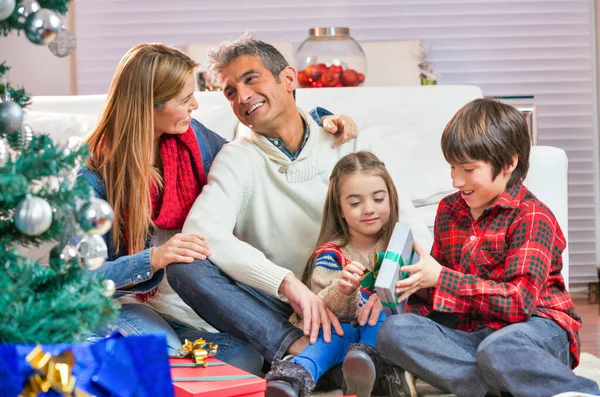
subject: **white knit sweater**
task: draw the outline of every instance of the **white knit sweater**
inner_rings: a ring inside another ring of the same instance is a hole
[[[285,276],[292,272],[297,278],[301,278],[307,261],[314,250],[320,229],[323,208],[330,174],[336,162],[345,155],[352,152],[371,149],[368,131],[361,131],[357,139],[333,149],[334,137],[318,126],[311,117],[300,111],[310,130],[309,138],[297,159],[292,161],[266,138],[255,133],[225,145],[216,157],[209,174],[207,184],[193,206],[183,227],[183,233],[196,233],[205,237],[211,252],[210,260],[233,279],[263,291],[273,296],[279,296],[278,289]],[[401,219],[412,226],[416,238],[422,237],[428,242],[431,238],[424,222],[420,220],[411,204],[401,203]]]

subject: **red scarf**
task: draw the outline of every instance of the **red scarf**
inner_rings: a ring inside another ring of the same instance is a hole
[[[151,213],[151,218],[157,228],[169,230],[181,229],[193,204],[207,182],[206,174],[203,165],[202,156],[195,133],[191,127],[182,135],[163,134],[160,141],[160,156],[163,172],[163,188],[161,192],[154,183],[151,189],[150,196],[152,208]],[[136,295],[140,300],[145,301],[156,293],[157,287],[149,292]]]
[[[202,155],[194,132],[191,127],[182,135],[163,134],[160,143],[160,157],[162,162],[163,176],[163,188],[161,193],[155,184],[151,189],[152,219],[157,228],[170,230],[182,228],[185,220],[193,204],[207,181],[202,161]]]

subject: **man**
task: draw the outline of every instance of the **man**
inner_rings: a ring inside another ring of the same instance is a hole
[[[226,145],[214,161],[207,184],[191,210],[183,229],[183,233],[195,233],[205,237],[211,252],[210,261],[197,261],[191,264],[174,264],[169,267],[168,278],[170,284],[185,302],[217,329],[222,330],[250,343],[270,362],[287,354],[297,354],[316,340],[321,326],[326,341],[331,341],[331,327],[341,336],[343,332],[338,320],[317,296],[300,281],[308,259],[314,250],[320,227],[322,211],[329,177],[335,163],[346,154],[366,148],[362,142],[368,133],[350,143],[332,148],[334,138],[325,132],[312,118],[296,107],[294,94],[297,86],[296,72],[273,46],[245,35],[237,41],[223,44],[208,54],[211,68],[220,78],[224,93],[238,119],[252,131],[248,136]],[[417,238],[427,241],[431,238],[424,223],[420,223],[410,202],[401,202],[401,219],[412,226]],[[304,330],[294,327],[287,319],[295,310],[304,320]],[[380,306],[373,309],[373,315],[378,316],[381,310]]]

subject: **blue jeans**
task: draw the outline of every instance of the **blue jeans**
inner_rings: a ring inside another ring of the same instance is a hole
[[[417,377],[434,386],[461,396],[484,397],[489,390],[494,389],[510,392],[513,396],[542,397],[572,391],[593,393],[598,391],[598,385],[593,381],[575,375],[570,368],[572,358],[570,353],[568,336],[562,328],[552,320],[534,316],[526,322],[512,324],[497,331],[487,328],[471,332],[458,331],[439,324],[428,318],[412,314],[402,314],[389,317],[383,325],[377,337],[378,350],[386,360],[401,367]]]
[[[294,326],[288,320],[293,311],[289,304],[246,285],[237,282],[225,274],[209,260],[196,260],[189,264],[171,264],[167,275],[169,284],[184,301],[189,306],[204,319],[215,328],[251,345],[269,362],[282,358],[289,346],[297,339],[303,336],[303,331]]]
[[[254,348],[246,343],[238,340],[226,333],[215,333],[199,330],[162,316],[151,308],[147,306],[138,304],[123,304],[115,327],[128,335],[157,334],[166,335],[167,347],[169,356],[175,356],[177,351],[186,339],[193,341],[199,338],[218,344],[217,358],[234,366],[256,375],[260,374],[263,362],[262,358]]]
[[[302,351],[300,355],[296,356],[290,360],[304,367],[312,376],[315,384],[325,372],[344,361],[349,345],[355,343],[367,344],[375,348],[376,344],[376,336],[386,317],[383,311],[374,327],[367,324],[356,327],[346,323],[341,324],[345,334],[341,337],[337,335],[332,328],[331,343],[326,343],[323,338],[322,329],[316,343],[308,346]]]

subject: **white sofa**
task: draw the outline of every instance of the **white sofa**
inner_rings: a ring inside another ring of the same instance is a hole
[[[407,193],[432,230],[438,201],[452,190],[449,168],[443,157],[440,147],[440,139],[443,128],[457,110],[471,100],[482,96],[481,89],[473,86],[426,86],[422,87],[373,87],[318,89],[298,89],[297,100],[299,106],[307,110],[318,105],[337,113],[347,114],[354,118],[360,128],[375,132],[377,138],[376,151],[385,155],[388,167],[401,192]],[[48,133],[60,142],[66,142],[69,137],[84,137],[94,126],[104,103],[105,95],[92,96],[35,97],[26,115],[26,121],[38,133]],[[568,230],[567,183],[567,159],[564,150],[552,147],[536,146],[532,149],[529,174],[526,183],[533,192],[553,210],[565,234]],[[234,139],[238,122],[221,92],[196,92],[199,108],[192,115],[213,130],[230,140]],[[568,286],[568,250],[564,255],[563,275]]]

